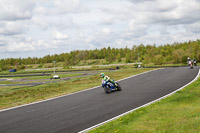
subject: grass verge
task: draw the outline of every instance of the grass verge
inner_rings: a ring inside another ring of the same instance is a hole
[[[117,119],[91,131],[88,133],[117,133],[115,132],[122,133],[145,133],[149,132],[158,133],[200,133],[200,77],[199,79],[188,86],[169,97],[153,104],[149,106],[139,109],[131,113]]]
[[[19,105],[25,104],[42,100],[54,97],[71,93],[83,90],[89,88],[97,86],[101,84],[101,80],[98,73],[97,75],[92,75],[85,77],[74,78],[66,81],[63,81],[55,83],[45,84],[33,87],[0,87],[0,109],[8,108],[11,107]],[[105,74],[116,80],[117,80],[134,75],[154,69],[150,68],[138,68],[140,69],[134,68],[130,68],[128,69],[122,69],[115,71],[113,71],[105,72]]]

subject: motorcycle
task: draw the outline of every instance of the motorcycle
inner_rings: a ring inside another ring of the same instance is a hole
[[[195,66],[197,66],[197,61],[195,60],[193,61]]]
[[[188,64],[192,70],[193,68],[193,63],[190,59],[190,61],[188,61]]]
[[[191,69],[193,69],[193,65],[192,64],[190,65]]]
[[[121,91],[122,90],[120,85],[118,84],[120,83],[116,83],[117,85],[116,87],[113,83],[103,80],[102,81],[102,87],[103,87],[105,92],[108,93],[110,93],[116,91]]]

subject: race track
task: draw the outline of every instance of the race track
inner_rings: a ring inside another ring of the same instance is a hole
[[[179,68],[173,68],[161,69],[143,74],[138,76],[127,79],[119,82],[123,90],[121,92],[117,92],[109,94],[104,93],[103,88],[99,87],[91,90],[82,92],[43,102],[35,104],[0,112],[0,133],[71,133],[78,132],[85,129],[107,120],[128,111],[161,97],[183,86],[191,81],[196,77],[200,67],[195,67],[193,70],[188,67],[181,67]]]

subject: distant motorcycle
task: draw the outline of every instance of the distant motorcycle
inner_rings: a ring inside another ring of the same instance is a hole
[[[195,59],[193,62],[196,67],[197,65],[197,61]]]
[[[110,93],[116,91],[121,91],[122,90],[120,85],[118,84],[120,83],[116,83],[117,85],[116,87],[113,83],[106,81],[102,80],[102,87],[103,87],[105,92],[108,93]]]
[[[193,68],[193,62],[192,60],[190,66],[192,70]]]
[[[192,70],[193,68],[193,63],[190,59],[188,62],[188,66],[189,65]]]
[[[193,69],[193,64],[190,65],[191,69]]]

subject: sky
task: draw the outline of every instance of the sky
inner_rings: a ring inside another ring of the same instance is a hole
[[[157,46],[165,44],[172,44],[175,42],[182,42],[200,39],[200,0],[0,0],[0,59],[11,58],[44,57],[42,56],[64,53],[76,50],[87,50],[106,47],[123,48],[141,44],[148,45],[156,44]]]

